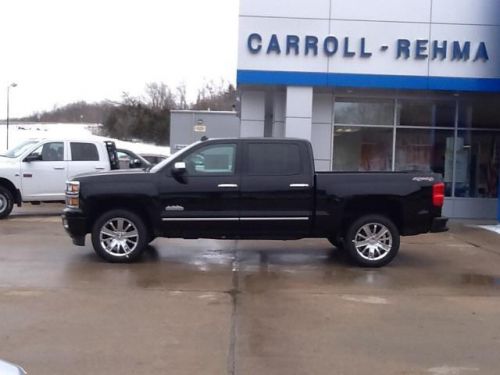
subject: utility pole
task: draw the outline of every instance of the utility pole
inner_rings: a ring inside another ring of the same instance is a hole
[[[6,127],[7,134],[6,139],[6,148],[8,151],[9,147],[9,114],[10,94],[10,88],[14,88],[18,86],[17,85],[16,83],[12,83],[7,86],[7,108]]]

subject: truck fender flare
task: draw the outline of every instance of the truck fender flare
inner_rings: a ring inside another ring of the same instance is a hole
[[[10,191],[14,199],[14,203],[18,206],[20,207],[22,203],[22,195],[20,191],[15,185],[14,183],[9,180],[5,178],[0,178],[0,186],[4,187]]]

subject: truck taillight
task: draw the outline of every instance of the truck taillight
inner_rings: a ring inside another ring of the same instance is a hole
[[[443,183],[438,183],[433,185],[433,192],[432,197],[433,201],[433,205],[437,207],[442,207],[444,203],[445,189],[445,184]]]

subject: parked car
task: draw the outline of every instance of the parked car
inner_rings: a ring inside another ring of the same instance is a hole
[[[148,171],[135,171],[80,176],[67,183],[67,204],[63,216],[63,224],[75,245],[84,246],[86,234],[90,233],[95,253],[109,262],[128,262],[138,259],[148,243],[156,237],[182,238],[247,239],[268,239],[289,240],[309,237],[328,238],[334,245],[345,248],[350,257],[361,266],[378,267],[388,264],[398,253],[401,235],[446,231],[447,218],[440,217],[444,198],[444,186],[439,175],[429,173],[409,172],[352,173],[348,172],[315,172],[311,144],[305,140],[283,139],[226,139],[202,141],[185,148]]]
[[[64,201],[66,181],[79,174],[91,172],[109,171],[119,168],[118,160],[114,143],[110,141],[91,140],[44,139],[42,140],[29,140],[22,143],[0,156],[0,220],[8,217],[16,203],[19,207],[23,202],[43,202]]]
[[[0,360],[0,375],[25,375],[27,374],[25,370],[21,367],[17,365],[7,362]]]
[[[132,151],[124,149],[117,149],[118,160],[119,160],[120,169],[132,169],[139,168],[146,169],[152,167],[152,164],[147,160],[141,156],[137,154]]]
[[[153,165],[159,164],[161,162],[167,158],[167,156],[158,154],[141,153],[140,155],[147,160]]]

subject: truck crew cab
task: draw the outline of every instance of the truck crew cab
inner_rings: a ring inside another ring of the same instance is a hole
[[[444,186],[439,175],[429,173],[383,172],[379,173],[315,172],[311,144],[305,140],[291,139],[247,138],[209,140],[198,142],[180,151],[148,171],[113,171],[109,173],[82,175],[67,183],[66,202],[62,223],[76,245],[84,246],[86,234],[91,233],[94,250],[101,257],[110,262],[129,262],[137,259],[155,237],[233,239],[270,239],[289,240],[312,237],[329,239],[335,246],[343,248],[358,265],[369,267],[378,267],[388,264],[398,253],[400,236],[445,231],[447,219],[440,216],[444,195]]]
[[[0,220],[9,217],[15,203],[19,206],[24,202],[30,202],[35,203],[65,201],[65,182],[76,175],[83,173],[113,170],[119,168],[118,160],[114,142],[89,139],[82,140],[78,139],[62,139],[38,139],[28,140],[11,149],[4,154],[0,156]]]

